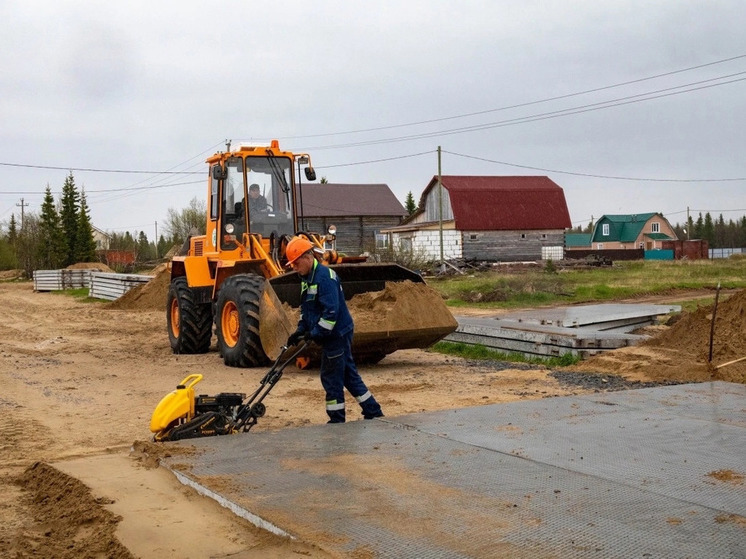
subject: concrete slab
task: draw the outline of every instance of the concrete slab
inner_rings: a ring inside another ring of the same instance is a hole
[[[413,557],[746,558],[746,385],[714,382],[512,403],[410,415],[389,419],[319,426],[171,443],[199,447],[202,455],[175,456],[164,461],[183,481],[210,494],[239,514],[249,516],[276,531],[316,543],[331,551],[353,557]]]
[[[553,325],[567,328],[590,327],[597,330],[604,330],[606,324],[627,321],[651,320],[658,316],[680,311],[681,307],[677,305],[626,304],[594,304],[590,305],[578,305],[540,309],[530,309],[501,315],[501,319],[527,323]]]
[[[480,345],[500,351],[543,357],[560,356],[569,353],[585,358],[607,350],[634,345],[648,337],[632,334],[633,330],[656,323],[658,316],[679,311],[681,306],[671,305],[624,304],[598,304],[527,310],[481,318],[457,316],[458,326],[456,331],[445,337],[446,341]]]

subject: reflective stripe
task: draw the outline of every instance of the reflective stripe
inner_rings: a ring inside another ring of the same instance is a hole
[[[370,391],[367,391],[367,392],[360,396],[355,397],[358,403],[361,403],[365,401],[371,397],[372,395]]]
[[[321,318],[318,323],[319,326],[324,329],[327,330],[331,331],[334,327],[336,323],[335,321],[331,321],[323,318]]]
[[[332,279],[336,279],[337,275],[335,271],[330,268],[329,269],[329,274]]]
[[[331,411],[344,410],[345,406],[344,402],[338,404],[336,400],[328,400],[330,401],[326,401],[326,409],[327,411]]]
[[[308,294],[311,295],[316,295],[318,292],[318,285],[316,284],[312,284],[314,285],[310,285],[308,289]]]

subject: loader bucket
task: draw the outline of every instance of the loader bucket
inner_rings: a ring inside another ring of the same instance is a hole
[[[458,324],[446,306],[442,297],[434,290],[426,285],[421,276],[401,266],[394,264],[366,264],[342,264],[330,266],[340,277],[348,307],[355,323],[355,331],[353,341],[353,354],[358,362],[377,362],[386,355],[400,349],[417,348],[427,348],[455,330]],[[289,334],[294,330],[299,318],[300,292],[300,277],[293,272],[270,279],[263,299],[260,322],[273,325],[259,331],[264,350],[270,358],[277,353]],[[284,316],[268,316],[278,312]],[[319,357],[311,351],[310,358]]]

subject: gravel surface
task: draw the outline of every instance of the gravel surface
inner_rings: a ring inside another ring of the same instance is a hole
[[[596,373],[583,373],[564,371],[552,371],[549,376],[554,377],[562,386],[575,386],[587,390],[593,390],[597,392],[607,392],[631,389],[647,388],[670,385],[683,384],[679,381],[645,382],[628,380],[619,375]]]

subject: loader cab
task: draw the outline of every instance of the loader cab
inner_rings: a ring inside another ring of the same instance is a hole
[[[213,167],[213,195],[220,191],[220,182],[222,182],[219,207],[221,208],[219,241],[221,250],[228,251],[238,248],[236,239],[240,241],[244,233],[258,234],[267,239],[273,234],[278,238],[284,235],[293,235],[296,229],[293,210],[294,206],[294,192],[292,158],[274,155],[268,149],[261,154],[239,150],[226,159],[222,168],[218,166]],[[252,190],[258,191],[258,197]]]

